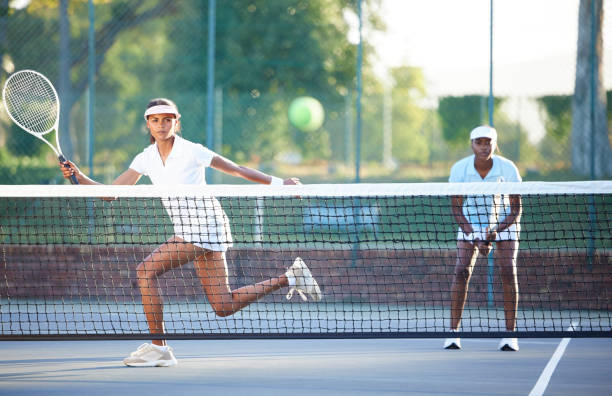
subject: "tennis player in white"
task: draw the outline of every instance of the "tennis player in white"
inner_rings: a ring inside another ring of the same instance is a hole
[[[478,254],[488,255],[492,247],[492,242],[496,242],[495,263],[500,267],[503,290],[505,319],[507,331],[515,331],[518,303],[518,287],[516,265],[522,206],[520,194],[507,196],[452,196],[452,213],[459,226],[457,246],[457,257],[451,293],[451,314],[450,327],[451,331],[458,331],[460,325],[468,290],[468,285]],[[493,153],[497,147],[497,132],[492,126],[479,126],[470,132],[471,147],[474,154],[455,163],[451,169],[449,182],[522,182],[521,176],[513,162]],[[498,348],[505,351],[519,351],[518,338],[503,338]],[[445,340],[444,349],[461,349],[460,338],[450,338]]]
[[[226,214],[216,199],[189,199],[188,205],[185,199],[163,199],[163,203],[174,225],[175,235],[156,249],[137,266],[138,283],[141,293],[143,307],[151,334],[158,335],[151,344],[145,343],[123,361],[129,366],[172,366],[178,364],[173,352],[161,336],[164,332],[163,302],[158,289],[157,278],[164,273],[192,261],[209,302],[217,315],[224,317],[234,313],[260,298],[283,287],[290,287],[288,298],[296,291],[305,302],[309,294],[313,301],[320,301],[322,297],[321,290],[303,260],[298,257],[283,275],[259,283],[231,290],[228,281],[228,273],[225,253],[232,244],[231,232]],[[114,180],[114,185],[133,185],[144,175],[148,176],[153,184],[170,185],[188,184],[205,185],[205,168],[209,166],[222,172],[261,184],[288,185],[301,184],[297,178],[281,179],[250,168],[238,165],[201,145],[186,140],[179,136],[181,116],[176,105],[168,99],[153,99],[148,105],[144,115],[150,134],[151,145],[135,157],[128,169]],[[80,184],[101,184],[85,176],[71,161],[59,164],[65,178],[75,175]]]

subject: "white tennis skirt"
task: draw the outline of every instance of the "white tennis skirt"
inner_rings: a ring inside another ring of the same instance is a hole
[[[515,223],[501,232],[498,232],[497,236],[496,241],[506,241],[510,240],[514,241],[518,241],[520,236],[520,225]],[[457,239],[460,240],[472,241],[472,240],[477,238],[481,240],[486,240],[486,234],[484,230],[480,231],[474,231],[471,237],[465,235],[463,231],[459,227],[458,232]]]
[[[233,242],[229,221],[225,212],[216,198],[211,197],[209,198],[172,198],[162,199],[163,204],[170,217],[174,227],[175,235],[188,242],[200,247],[208,250],[225,252],[232,246]]]

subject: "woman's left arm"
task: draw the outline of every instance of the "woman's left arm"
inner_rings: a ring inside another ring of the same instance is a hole
[[[211,167],[227,174],[245,179],[256,183],[265,184],[277,184],[292,185],[301,184],[298,178],[279,179],[255,169],[239,165],[224,157],[216,154],[211,161]],[[277,183],[273,182],[277,181]]]

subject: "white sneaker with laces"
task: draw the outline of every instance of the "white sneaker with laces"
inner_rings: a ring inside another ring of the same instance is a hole
[[[444,343],[444,349],[454,350],[458,350],[462,348],[460,338],[456,337],[458,338],[447,338]],[[451,329],[451,332],[457,332],[458,330]]]
[[[179,364],[173,354],[173,350],[170,346],[162,347],[152,344],[145,343],[140,345],[137,350],[131,353],[129,357],[125,358],[123,361],[125,365],[135,367],[167,367]]]
[[[323,298],[320,288],[308,268],[304,262],[300,257],[297,257],[291,267],[289,267],[285,274],[290,281],[294,286],[291,287],[286,297],[287,299],[291,299],[296,290],[304,302],[307,301],[306,294],[310,295],[311,299],[318,302]]]
[[[498,348],[499,350],[504,351],[519,351],[518,341],[517,338],[503,338],[500,342]]]

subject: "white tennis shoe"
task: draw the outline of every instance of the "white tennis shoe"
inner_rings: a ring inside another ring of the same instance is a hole
[[[323,296],[317,282],[304,262],[300,257],[297,257],[291,267],[289,267],[285,274],[292,284],[294,284],[289,291],[286,297],[287,299],[291,299],[296,290],[304,302],[308,300],[306,294],[310,295],[311,299],[317,302],[321,300]]]
[[[167,346],[162,347],[152,344],[145,343],[140,345],[137,350],[131,353],[131,355],[123,360],[125,365],[135,367],[167,367],[177,365],[178,363],[173,353],[173,349]]]
[[[499,350],[504,351],[519,351],[519,347],[517,338],[503,338],[500,342],[498,348]]]
[[[444,349],[457,350],[458,350],[462,348],[460,338],[456,337],[457,338],[447,338],[444,343]],[[452,332],[456,332],[459,330],[455,330],[451,329],[450,331]]]

